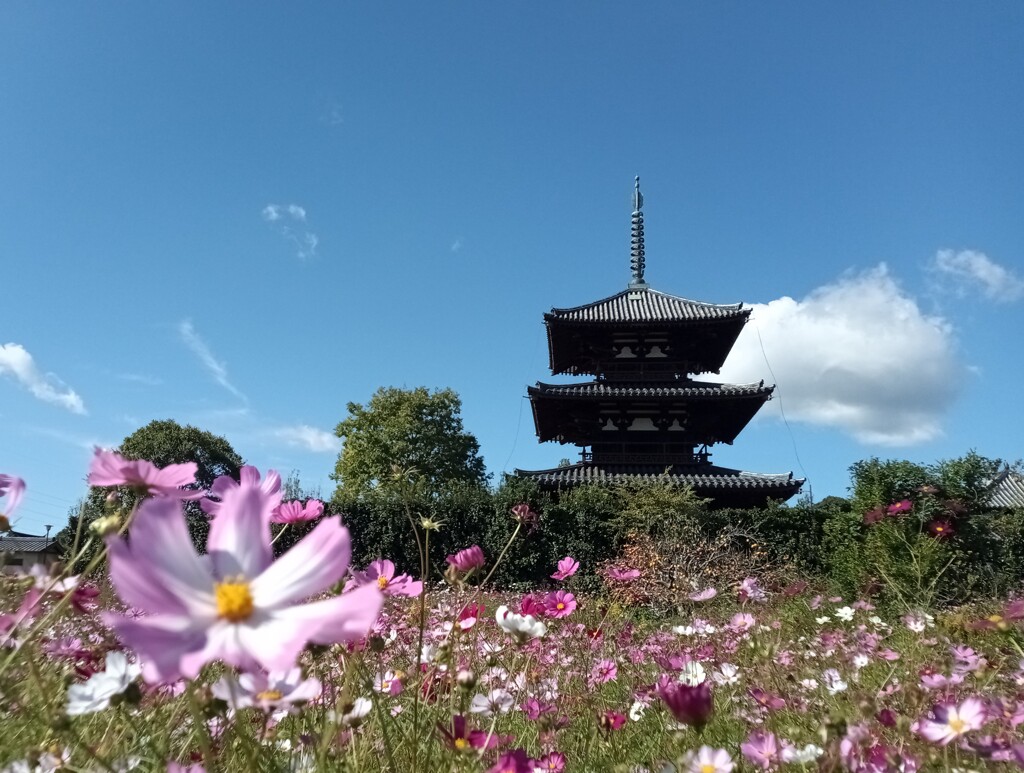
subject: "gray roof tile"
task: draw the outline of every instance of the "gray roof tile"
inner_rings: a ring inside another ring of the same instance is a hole
[[[742,304],[718,305],[689,300],[649,288],[628,290],[586,305],[561,309],[557,308],[545,315],[545,319],[585,322],[639,322],[662,321],[699,321],[729,319],[748,316],[751,310],[743,308]]]
[[[563,385],[554,385],[538,382],[537,386],[529,389],[530,393],[553,397],[588,398],[702,398],[737,397],[761,395],[771,395],[774,390],[773,386],[764,386],[764,381],[747,384],[719,384],[707,382],[693,381],[632,383],[597,381]]]
[[[1007,468],[998,474],[992,484],[989,499],[989,504],[994,507],[1005,508],[1024,508],[1024,476]]]
[[[673,465],[666,476],[665,466],[647,465],[603,465],[599,467],[589,463],[579,463],[569,466],[537,471],[515,470],[516,474],[549,484],[610,483],[647,481],[661,478],[675,484],[683,484],[702,489],[799,489],[804,479],[794,479],[792,473],[771,474],[747,472],[710,465]]]

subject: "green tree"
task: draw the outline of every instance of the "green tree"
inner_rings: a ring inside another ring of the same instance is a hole
[[[477,439],[464,430],[461,415],[461,399],[451,388],[431,392],[425,387],[406,389],[382,386],[372,397],[367,405],[351,402],[347,406],[349,416],[337,425],[334,433],[345,441],[331,478],[339,482],[334,498],[339,501],[350,500],[388,487],[396,469],[412,473],[429,494],[436,494],[450,484],[484,484],[487,478]]]
[[[183,426],[172,420],[155,420],[126,437],[116,451],[127,459],[148,461],[161,468],[169,464],[192,462],[197,463],[196,488],[208,489],[216,478],[222,475],[229,475],[237,479],[239,470],[243,462],[226,439],[190,425]],[[111,491],[106,488],[92,488],[80,504],[70,512],[68,526],[56,536],[67,553],[73,548],[81,517],[83,538],[87,533],[84,528],[112,506],[128,511],[136,504],[137,494],[127,488],[117,488],[114,493],[113,502],[109,501]],[[204,550],[208,528],[208,519],[195,500],[183,503],[193,541],[200,550]]]

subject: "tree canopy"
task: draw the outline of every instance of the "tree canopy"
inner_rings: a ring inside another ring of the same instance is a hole
[[[126,458],[146,460],[161,468],[170,464],[193,462],[197,464],[197,488],[208,489],[216,478],[222,475],[229,475],[237,479],[243,461],[226,439],[190,425],[183,426],[172,420],[155,420],[126,437],[116,451]],[[66,550],[72,545],[77,529],[80,512],[85,526],[105,512],[109,490],[104,488],[93,488],[78,507],[74,508],[69,515],[69,524],[57,537]],[[184,505],[193,539],[199,549],[204,550],[209,521],[196,501],[187,501]],[[137,495],[128,488],[119,488],[116,493],[119,507],[127,511],[136,503]]]
[[[487,478],[477,439],[464,430],[461,414],[461,401],[457,393],[449,388],[430,391],[425,387],[410,389],[382,386],[371,398],[368,404],[347,403],[348,417],[337,425],[334,433],[344,441],[332,478],[339,483],[335,496],[356,497],[388,486],[396,469],[414,473],[432,493],[454,483],[483,484]]]

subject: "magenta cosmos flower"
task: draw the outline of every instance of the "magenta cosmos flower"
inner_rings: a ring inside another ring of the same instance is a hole
[[[575,598],[572,593],[562,590],[558,590],[548,595],[544,601],[545,612],[549,617],[558,618],[562,618],[567,616],[575,610],[577,606]]]
[[[129,486],[144,495],[171,497],[182,499],[200,499],[205,493],[197,490],[185,491],[182,487],[196,484],[197,463],[191,462],[180,464],[170,464],[163,468],[158,468],[150,462],[143,460],[129,460],[114,452],[96,448],[87,479],[89,485],[98,487],[115,486]]]
[[[139,654],[146,682],[155,683],[195,677],[205,664],[219,659],[244,670],[288,671],[308,642],[325,645],[363,638],[376,619],[384,599],[373,584],[342,596],[301,603],[338,582],[347,570],[351,549],[349,533],[337,517],[323,520],[307,536],[275,562],[271,548],[270,517],[280,498],[261,487],[257,471],[250,467],[240,483],[224,488],[218,514],[212,523],[204,557],[195,553],[180,502],[163,498],[145,500],[140,507],[130,529],[131,542],[112,536],[108,541],[111,582],[123,601],[144,613],[136,618],[107,613],[103,618],[123,642]]]
[[[304,506],[300,500],[282,502],[272,513],[271,522],[279,524],[290,524],[308,522],[318,519],[324,514],[324,504],[318,499],[309,499]]]
[[[482,549],[478,545],[474,545],[447,556],[446,562],[458,572],[468,573],[473,570],[483,567],[485,559]]]
[[[714,702],[709,682],[705,681],[697,685],[691,685],[677,681],[665,676],[659,682],[657,686],[657,693],[677,721],[683,724],[700,728],[704,726],[710,718],[714,709]]]
[[[405,574],[395,576],[395,566],[392,561],[385,559],[377,559],[369,564],[365,570],[358,572],[353,572],[353,578],[346,586],[346,591],[368,585],[373,585],[380,589],[385,595],[417,597],[422,593],[423,583],[412,579],[409,575]]]
[[[558,562],[557,571],[549,576],[553,579],[562,581],[576,574],[579,568],[579,562],[574,559],[570,556],[567,556]]]

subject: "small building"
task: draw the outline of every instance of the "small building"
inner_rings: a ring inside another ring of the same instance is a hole
[[[538,439],[580,447],[581,462],[548,470],[516,470],[516,475],[536,480],[544,489],[557,490],[585,483],[612,483],[660,479],[689,487],[718,507],[748,507],[791,498],[805,482],[789,473],[764,474],[719,467],[710,462],[712,444],[732,443],[775,390],[761,382],[738,385],[698,380],[692,376],[719,371],[752,311],[741,304],[719,305],[690,300],[655,290],[645,279],[643,200],[637,179],[635,183],[631,246],[632,278],[625,290],[592,303],[569,308],[556,308],[543,316],[547,331],[550,369],[553,375],[591,376],[594,380],[566,385],[540,383],[528,388]]]
[[[27,571],[37,565],[49,567],[61,559],[61,551],[56,540],[47,536],[33,535],[15,531],[0,533],[0,572],[7,574],[19,574]]]

